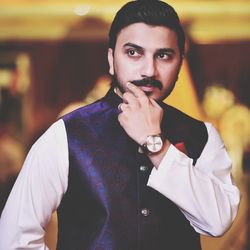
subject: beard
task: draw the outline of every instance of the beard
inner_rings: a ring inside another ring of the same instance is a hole
[[[122,85],[118,79],[116,73],[113,73],[115,74],[111,76],[111,87],[116,88],[118,88],[122,94],[126,91],[122,88]]]

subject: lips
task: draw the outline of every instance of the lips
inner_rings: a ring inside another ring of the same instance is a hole
[[[145,92],[152,92],[154,90],[155,86],[147,84],[148,85],[139,86],[140,89]]]

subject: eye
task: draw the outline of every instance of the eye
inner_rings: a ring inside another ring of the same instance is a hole
[[[138,53],[139,52],[132,48],[129,49],[128,48],[126,52],[128,56],[133,57],[137,57],[141,55]]]
[[[158,59],[163,60],[167,60],[172,58],[173,57],[169,54],[164,52],[160,53],[157,55],[157,57]]]

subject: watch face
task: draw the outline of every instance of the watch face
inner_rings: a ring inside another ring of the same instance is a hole
[[[147,143],[146,141],[147,148],[150,152],[154,153],[158,152],[162,149],[163,143],[161,137],[158,135],[151,135],[153,136],[148,136],[147,139]]]

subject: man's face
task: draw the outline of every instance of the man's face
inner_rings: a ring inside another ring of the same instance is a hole
[[[136,23],[128,26],[121,30],[117,37],[114,53],[111,47],[108,52],[109,71],[116,81],[122,91],[126,91],[126,86],[127,82],[131,82],[140,87],[147,95],[156,100],[162,100],[169,95],[172,90],[177,79],[182,60],[178,47],[178,42],[176,32],[164,26],[152,26],[142,23]]]

